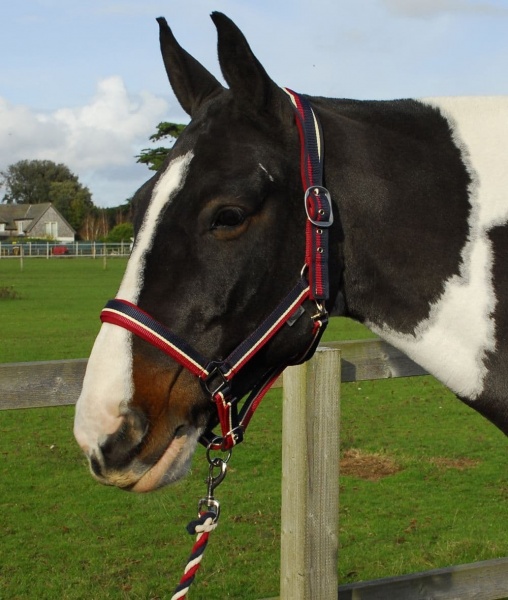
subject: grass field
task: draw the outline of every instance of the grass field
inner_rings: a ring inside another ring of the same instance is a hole
[[[77,258],[49,259],[25,259],[21,270],[19,260],[0,258],[0,290],[6,290],[6,299],[0,294],[0,318],[1,324],[0,363],[88,357],[100,326],[99,314],[107,300],[115,296],[128,259],[119,258],[109,259],[105,269],[102,259]],[[349,320],[334,321],[325,334],[325,339],[354,339],[373,336],[367,329]]]
[[[1,324],[0,362],[19,362],[87,357],[90,352],[95,337],[100,327],[99,314],[106,301],[116,294],[127,259],[117,258],[108,260],[105,270],[102,259],[59,258],[50,260],[34,258],[24,260],[22,272],[19,260],[2,258],[0,262],[0,289],[9,288],[15,297],[0,299],[0,320]]]
[[[400,574],[508,555],[508,515],[507,440],[499,431],[462,404],[431,377],[344,384],[342,392],[340,546],[339,576],[342,583]],[[99,486],[87,475],[85,463],[72,437],[73,407],[0,412],[0,599],[153,599],[170,597],[193,541],[183,528],[195,513],[197,501],[203,494],[206,470],[202,450],[198,450],[190,478],[157,493],[138,496]],[[217,599],[256,600],[277,595],[279,562],[281,406],[281,391],[273,390],[253,420],[245,443],[236,449],[227,481],[217,491],[223,510],[218,530],[212,535],[201,572],[189,597],[193,600]],[[98,314],[105,301],[115,294],[125,263],[121,258],[109,261],[105,271],[100,260],[25,260],[23,273],[17,261],[0,260],[0,287],[10,287],[19,297],[0,299],[1,362],[83,357],[88,354],[99,326]],[[337,319],[329,335],[333,338],[369,335],[364,329]]]

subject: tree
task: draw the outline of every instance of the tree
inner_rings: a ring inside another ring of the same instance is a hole
[[[50,186],[49,200],[71,225],[74,229],[78,230],[81,226],[86,216],[94,207],[88,188],[84,187],[76,181],[66,180],[68,181],[52,182]]]
[[[152,149],[142,149],[140,154],[136,157],[138,163],[147,164],[150,170],[158,171],[161,168],[165,160],[171,151],[171,147],[160,146]],[[157,125],[157,132],[150,136],[150,141],[158,141],[169,137],[176,139],[181,134],[185,127],[185,125],[166,122],[162,122]]]
[[[50,202],[51,184],[71,181],[80,186],[77,176],[72,173],[66,165],[47,160],[21,160],[0,173],[0,184],[5,188],[6,192],[2,201],[6,203],[31,204]]]
[[[132,198],[129,198],[124,204],[113,207],[110,207],[103,209],[105,211],[108,224],[110,230],[117,225],[128,222],[132,222]]]
[[[129,242],[134,236],[134,229],[132,223],[125,222],[117,225],[113,227],[107,236],[107,242],[114,243]]]
[[[82,239],[91,241],[92,240],[98,240],[107,236],[109,229],[105,210],[96,207],[86,215],[79,232]]]

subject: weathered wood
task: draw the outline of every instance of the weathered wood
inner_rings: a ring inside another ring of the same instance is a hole
[[[390,378],[395,377],[408,377],[428,374],[424,369],[394,347],[380,339],[367,339],[369,340],[355,341],[325,342],[324,346],[341,349],[342,363],[341,371],[343,382]]]
[[[338,583],[337,574],[339,477],[339,406],[340,384],[340,354],[339,350],[320,347],[310,362],[285,370],[284,378],[282,461],[281,565],[281,599],[286,600],[329,600],[336,597]]]
[[[75,403],[79,395],[87,363],[87,359],[76,359],[74,360],[46,361],[22,363],[0,364],[0,409],[15,409],[66,405]]]
[[[341,353],[341,372],[342,382],[347,382],[398,377],[407,377],[424,375],[428,374],[424,369],[410,359],[404,354],[389,344],[379,339],[369,339],[365,340],[323,342],[323,346],[340,349]],[[274,387],[282,387],[282,376],[275,382]]]
[[[0,409],[54,406],[73,404],[78,398],[86,365],[86,359],[62,361],[50,361],[27,363],[0,364]],[[325,342],[323,346],[340,349],[342,355],[341,368],[343,382],[371,379],[420,375],[425,374],[425,371],[405,355],[388,344],[378,339],[338,342]],[[276,382],[275,387],[282,387],[282,377]]]
[[[338,586],[338,600],[503,600],[508,598],[508,557],[474,563],[455,566],[402,576]],[[283,600],[278,597],[265,600]]]
[[[380,579],[362,583],[347,585],[339,587],[339,600],[454,600],[500,600],[508,597],[508,558],[503,558],[482,562],[455,566],[400,577]]]

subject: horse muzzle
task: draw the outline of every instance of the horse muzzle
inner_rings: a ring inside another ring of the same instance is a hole
[[[173,434],[165,439],[164,444],[156,447],[151,435],[147,417],[137,410],[129,410],[119,418],[119,428],[111,434],[103,435],[99,443],[89,443],[84,437],[77,424],[75,428],[75,436],[88,458],[91,472],[95,479],[105,485],[112,485],[128,491],[143,492],[151,491],[176,481],[184,476],[187,472],[200,435],[202,430],[189,425],[182,425],[176,428]]]

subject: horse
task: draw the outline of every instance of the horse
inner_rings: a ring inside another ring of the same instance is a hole
[[[508,174],[508,97],[402,99],[390,101],[363,101],[303,95],[278,87],[255,56],[241,30],[226,16],[215,11],[211,16],[218,33],[218,57],[226,88],[178,43],[164,18],[158,18],[163,63],[175,96],[191,118],[162,168],[135,193],[135,242],[116,298],[102,311],[102,325],[91,353],[75,415],[75,436],[89,460],[92,475],[102,483],[137,492],[151,491],[182,478],[187,472],[198,442],[225,450],[240,442],[246,425],[265,390],[285,366],[306,360],[312,355],[329,315],[348,316],[362,323],[403,352],[446,385],[461,399],[508,435]],[[222,435],[209,434],[220,421]]]

